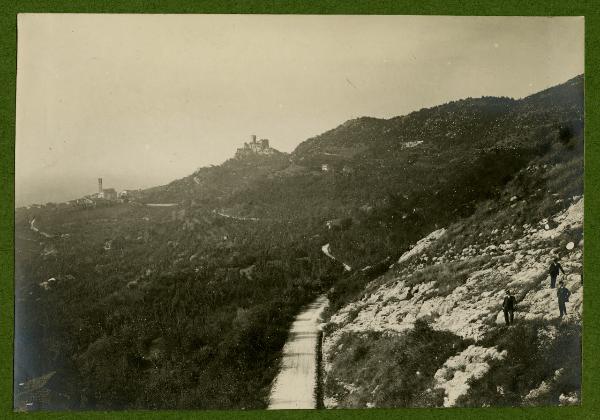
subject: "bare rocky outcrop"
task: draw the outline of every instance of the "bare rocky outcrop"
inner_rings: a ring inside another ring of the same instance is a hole
[[[421,240],[394,265],[388,274],[375,280],[369,284],[360,298],[344,306],[331,316],[323,345],[326,374],[331,375],[331,362],[340,350],[336,344],[344,334],[357,334],[378,331],[388,334],[400,334],[413,328],[416,320],[425,319],[434,330],[449,331],[476,344],[448,359],[435,375],[436,387],[444,390],[444,406],[452,406],[469,388],[469,380],[479,378],[488,371],[490,360],[500,360],[506,355],[494,348],[477,345],[483,338],[505,324],[501,306],[507,287],[517,298],[516,320],[554,321],[559,317],[556,290],[549,287],[548,263],[559,250],[562,255],[561,263],[568,275],[562,277],[571,292],[566,321],[580,323],[583,298],[582,274],[583,266],[583,239],[575,245],[569,235],[583,228],[583,197],[573,197],[569,206],[549,219],[540,220],[538,224],[521,226],[514,238],[497,245],[483,243],[485,236],[478,237],[462,250],[453,249],[443,256],[427,256],[431,246],[446,234],[444,229],[437,230]],[[451,282],[443,274],[456,275],[457,269],[464,273],[464,281]],[[547,330],[547,339],[551,342],[554,338],[551,325]],[[331,408],[337,405],[334,399],[330,398],[325,400]],[[574,399],[565,395],[565,404]],[[452,238],[446,238],[451,249]]]
[[[455,356],[450,357],[444,364],[434,375],[436,387],[443,389],[445,394],[444,401],[444,407],[454,406],[458,398],[466,393],[470,386],[469,381],[480,378],[489,370],[489,366],[488,362],[491,360],[503,360],[508,352],[504,351],[499,352],[495,347],[488,348],[480,346],[472,345],[459,354]]]

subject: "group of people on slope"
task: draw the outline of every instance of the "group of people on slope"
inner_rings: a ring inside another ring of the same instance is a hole
[[[516,308],[516,299],[509,289],[507,288],[505,297],[502,304],[503,311],[506,325],[511,325],[514,321],[514,312]],[[569,299],[571,293],[566,287],[563,281],[559,281],[556,292],[559,310],[560,318],[567,314],[566,305]],[[556,281],[561,271],[565,276],[565,272],[557,257],[554,257],[549,267],[550,283],[550,288],[552,289],[556,288]]]

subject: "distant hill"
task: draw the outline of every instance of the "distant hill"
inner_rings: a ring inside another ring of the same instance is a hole
[[[583,78],[579,76],[566,83],[520,100],[490,97],[460,100],[387,120],[365,117],[347,121],[336,128],[303,142],[289,155],[281,153],[269,157],[259,156],[243,159],[232,159],[219,166],[203,168],[190,176],[161,187],[148,190],[144,201],[163,201],[204,200],[206,204],[234,207],[244,206],[248,215],[255,217],[332,217],[355,212],[360,206],[377,207],[393,197],[408,196],[407,202],[401,205],[407,209],[421,207],[425,200],[431,206],[431,195],[437,195],[463,215],[472,210],[471,202],[491,193],[534,155],[538,154],[560,135],[576,135],[582,131],[583,111]],[[319,209],[321,199],[328,202],[327,209]],[[254,208],[248,202],[260,202],[261,206]]]
[[[330,131],[301,143],[290,156],[291,163],[285,170],[260,179],[249,188],[238,191],[222,204],[235,210],[243,208],[244,214],[255,217],[300,218],[323,222],[331,218],[349,217],[356,221],[350,231],[343,234],[345,243],[354,242],[361,244],[365,234],[381,238],[382,250],[369,241],[369,250],[359,245],[350,249],[340,242],[335,246],[350,259],[358,258],[366,263],[383,258],[390,253],[390,241],[399,245],[412,241],[431,229],[471,213],[479,200],[491,198],[522,168],[534,157],[543,154],[554,143],[583,135],[583,78],[580,76],[566,83],[523,99],[495,98],[466,99],[386,120],[365,117],[349,121]],[[278,176],[289,171],[292,166],[294,176]],[[321,169],[327,164],[327,172]]]
[[[252,188],[256,182],[288,167],[289,163],[289,158],[287,154],[274,150],[273,155],[249,155],[242,158],[232,158],[220,165],[201,168],[189,176],[172,182],[164,186],[156,187],[143,191],[142,202],[182,202],[186,200],[194,200],[206,203],[215,204],[229,197],[237,192]]]

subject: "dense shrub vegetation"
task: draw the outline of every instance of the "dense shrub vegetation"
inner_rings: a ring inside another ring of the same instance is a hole
[[[67,217],[60,213],[41,213],[35,217],[40,230],[50,225],[56,233],[66,228],[71,236],[51,238],[43,246],[36,242],[36,233],[25,229],[28,221],[20,220],[18,281],[18,295],[24,297],[18,305],[17,346],[22,349],[43,349],[43,353],[26,351],[16,356],[21,380],[50,370],[65,369],[65,387],[76,381],[77,386],[70,389],[71,405],[94,408],[169,407],[189,408],[264,407],[270,383],[277,370],[277,358],[294,315],[301,306],[329,287],[341,268],[320,254],[318,247],[298,241],[292,244],[270,224],[256,223],[251,225],[209,214],[190,232],[181,232],[182,220],[173,220],[169,211],[119,204],[110,209],[119,219],[100,217],[110,213],[108,209],[75,211]],[[56,279],[47,291],[39,283],[52,277]],[[57,252],[43,257],[38,254],[50,246]],[[104,249],[107,241],[111,243],[110,249]],[[153,223],[145,221],[143,217],[152,218]]]
[[[581,327],[572,323],[521,322],[509,329],[499,329],[495,334],[488,336],[485,343],[496,345],[500,349],[509,352],[505,360],[493,363],[490,371],[483,378],[472,381],[469,393],[459,399],[458,405],[478,407],[485,406],[557,405],[561,395],[567,395],[575,391],[579,398],[581,383]],[[543,385],[546,380],[547,386]]]
[[[447,332],[434,331],[424,320],[418,320],[413,330],[401,335],[376,332],[359,335],[346,335],[338,342],[338,346],[344,348],[343,356],[336,358],[332,367],[333,371],[325,385],[327,394],[332,395],[342,407],[364,408],[368,402],[377,407],[406,407],[441,406],[444,393],[434,389],[434,375],[449,357],[466,348],[469,343],[459,337]],[[341,378],[344,382],[352,384],[354,393],[330,378]]]

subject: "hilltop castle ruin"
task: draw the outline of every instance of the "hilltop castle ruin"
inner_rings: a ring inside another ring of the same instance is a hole
[[[235,155],[235,158],[242,158],[247,156],[256,155],[270,156],[274,154],[275,150],[269,146],[269,139],[261,139],[257,141],[256,135],[250,135],[250,142],[245,142],[243,148],[238,148]]]

